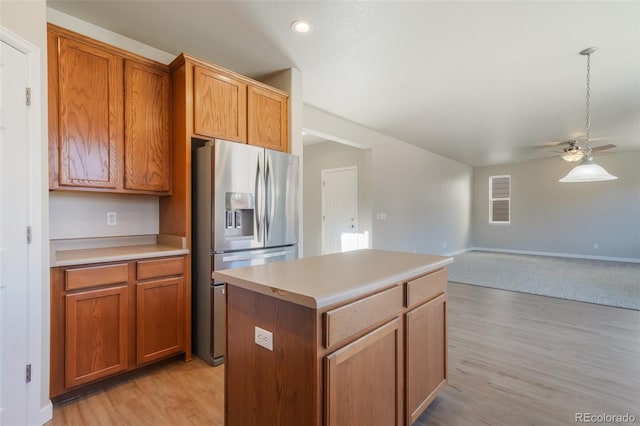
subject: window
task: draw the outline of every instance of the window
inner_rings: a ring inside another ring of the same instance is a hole
[[[500,176],[491,176],[489,179],[490,204],[489,223],[504,224],[510,224],[510,181],[511,179],[509,175],[502,175]]]

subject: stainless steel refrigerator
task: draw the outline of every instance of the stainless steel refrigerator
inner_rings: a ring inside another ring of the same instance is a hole
[[[224,283],[212,280],[211,273],[216,270],[255,265],[297,258],[298,248],[298,200],[299,156],[229,141],[215,139],[194,150],[192,166],[193,174],[193,248],[193,303],[194,353],[212,365],[217,365],[224,361],[226,322]]]

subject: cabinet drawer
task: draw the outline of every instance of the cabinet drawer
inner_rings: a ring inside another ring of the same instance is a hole
[[[446,291],[447,281],[447,269],[441,269],[434,272],[407,282],[406,285],[406,307],[412,307],[431,299]]]
[[[112,284],[126,283],[128,280],[128,263],[119,263],[117,264],[69,269],[65,270],[65,290],[70,291],[80,289]]]
[[[402,307],[402,287],[398,286],[357,301],[326,312],[324,316],[324,343],[327,348],[333,346],[358,333],[376,324],[381,323],[398,314]]]
[[[184,257],[178,257],[174,258],[168,258],[140,261],[137,262],[137,267],[136,276],[137,280],[143,280],[153,278],[168,276],[180,275],[184,274],[185,266]]]

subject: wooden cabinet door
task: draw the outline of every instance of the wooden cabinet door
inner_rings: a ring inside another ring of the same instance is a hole
[[[58,49],[58,68],[59,185],[64,186],[72,186],[104,188],[116,188],[121,185],[119,175],[121,163],[123,137],[122,112],[122,58],[118,56],[87,44],[60,37]]]
[[[137,363],[141,364],[183,351],[184,347],[184,277],[177,277],[145,282],[137,284]]]
[[[196,134],[209,137],[215,137],[242,142],[246,142],[246,127],[247,85],[243,83],[218,72],[195,66],[194,71],[194,130]]]
[[[248,120],[247,141],[249,144],[286,152],[288,151],[288,98],[278,93],[261,88],[250,86],[248,88],[248,103],[247,110]]]
[[[359,339],[325,357],[325,414],[326,424],[330,426],[349,425],[358,425],[385,426],[402,424],[402,346],[401,319],[397,318]]]
[[[439,296],[407,313],[406,318],[406,407],[407,425],[411,425],[428,406],[440,391],[447,383],[447,294],[443,293]]]
[[[125,96],[124,101],[124,119],[125,123],[124,138],[124,156],[125,166],[124,185],[125,189],[165,192],[170,191],[170,146],[169,123],[170,116],[169,91],[169,76],[168,72],[134,61],[126,60],[124,71]]]
[[[123,370],[127,369],[127,346],[128,336],[127,305],[127,286],[122,286],[65,295],[65,387],[68,388],[104,377]]]

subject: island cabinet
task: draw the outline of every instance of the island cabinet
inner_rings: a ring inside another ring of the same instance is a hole
[[[55,397],[107,377],[134,369],[159,359],[185,352],[185,344],[188,340],[186,328],[184,272],[186,264],[184,255],[166,258],[56,267],[51,269],[51,361],[50,396]]]
[[[446,291],[447,279],[447,273],[444,268],[406,283],[406,303],[408,310],[405,315],[405,327],[406,345],[405,357],[406,385],[405,406],[407,418],[407,424],[412,424],[428,406],[447,383],[447,295]]]
[[[48,23],[49,157],[49,183],[51,189],[168,194],[170,190],[171,165],[170,126],[170,84],[169,67]]]
[[[382,425],[401,425],[403,420],[402,399],[403,368],[402,321],[399,316],[403,303],[403,289],[399,285],[387,290],[330,310],[322,314],[324,339],[324,347],[331,351],[323,357],[324,374],[322,386],[324,397],[323,416],[327,425],[349,425],[353,424]],[[356,340],[352,338],[367,330],[372,330]]]
[[[285,425],[411,425],[447,384],[446,292],[447,274],[445,265],[451,262],[451,258],[371,250],[307,258],[231,270],[214,272],[214,277],[227,282],[227,348],[225,362],[226,425],[272,424]]]

